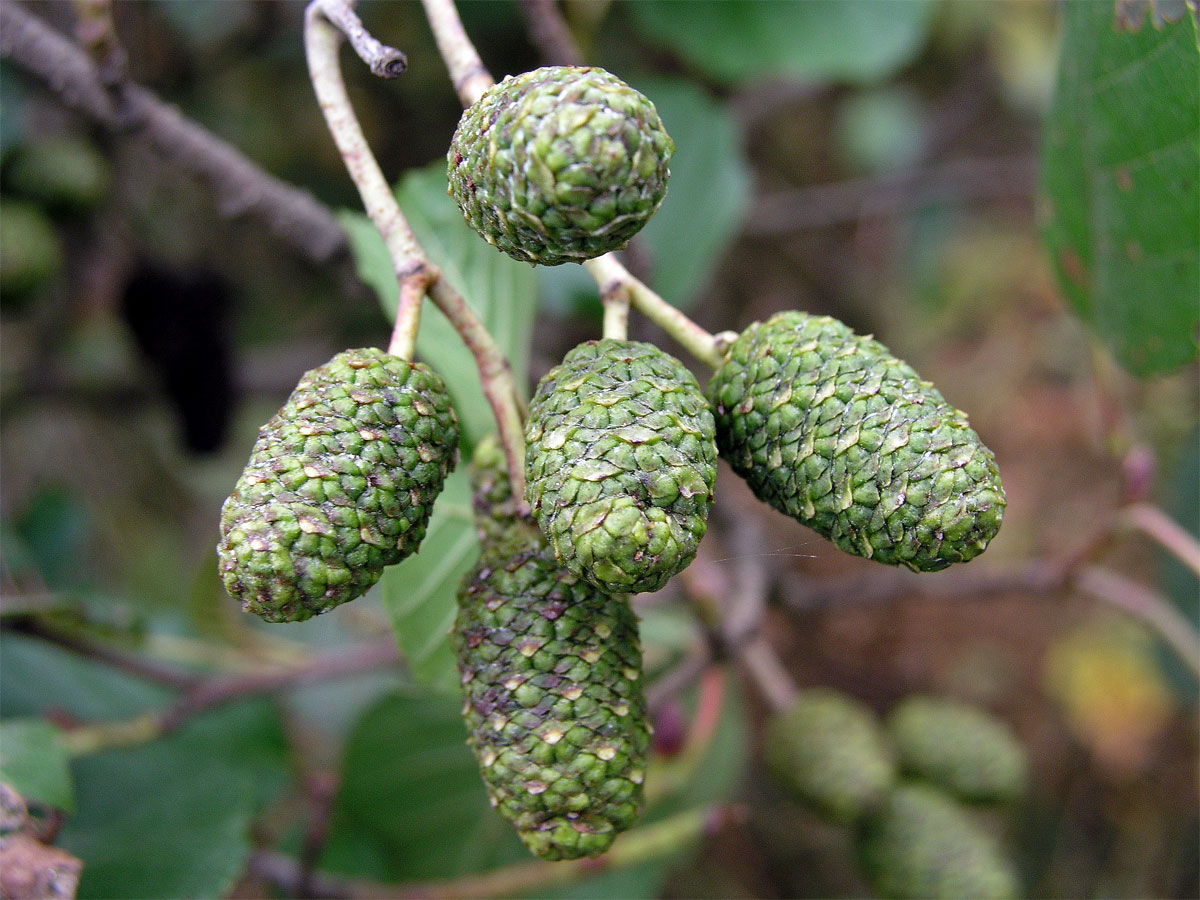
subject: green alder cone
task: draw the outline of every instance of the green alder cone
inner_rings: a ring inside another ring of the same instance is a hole
[[[484,543],[482,558],[461,587],[453,638],[465,696],[463,711],[469,737],[493,806],[513,825],[527,848],[542,859],[560,860],[599,855],[609,848],[617,834],[631,826],[640,813],[649,737],[636,618],[624,596],[608,596],[560,568],[535,523],[513,516],[507,478],[496,464],[477,456],[472,475],[476,494],[477,524]],[[489,514],[490,499],[497,503],[498,516]],[[496,521],[506,523],[497,534]]]
[[[463,212],[468,224],[491,244],[518,260],[545,265],[581,262],[624,247],[657,210],[665,195],[674,146],[650,100],[601,68],[547,67],[503,79],[464,112],[448,151],[449,191]]]
[[[770,769],[779,782],[820,816],[837,824],[851,824],[881,803],[893,786],[896,778],[895,764],[883,731],[872,710],[850,697],[830,689],[812,689],[802,692],[791,706],[769,721],[764,736],[764,755]]]
[[[607,339],[579,344],[537,386],[526,431],[528,499],[534,515],[564,568],[600,589],[614,593],[656,591],[693,560],[712,505],[717,455],[712,414],[694,376],[677,360],[648,343]]]
[[[218,567],[227,590],[247,610],[271,622],[302,621],[361,595],[381,577],[382,570],[415,552],[424,536],[434,501],[455,464],[460,430],[443,381],[427,367],[372,348],[344,351],[322,366],[306,373],[281,410],[262,428],[247,465],[222,509]]]
[[[824,536],[845,552],[918,571],[935,571],[973,558],[985,549],[1000,527],[1006,500],[993,454],[969,426],[966,415],[948,404],[939,391],[873,338],[856,335],[838,320],[789,311],[750,326],[738,337],[707,389],[715,412],[719,450],[760,499]]]
[[[1028,765],[1026,753],[1008,725],[978,708],[952,700],[925,696],[910,696],[893,710],[887,723],[904,772],[933,783],[964,800],[978,802],[1007,801],[1020,797],[1026,785]]]
[[[896,900],[1009,900],[1019,895],[1018,875],[994,839],[972,820],[966,811],[949,796],[930,786],[913,784],[897,787],[880,813],[870,818],[856,836],[859,862],[879,896]]]

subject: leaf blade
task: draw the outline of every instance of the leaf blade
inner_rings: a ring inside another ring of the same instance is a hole
[[[1064,295],[1081,318],[1101,337],[1124,366],[1139,376],[1168,372],[1192,360],[1197,352],[1196,332],[1200,318],[1200,179],[1196,178],[1200,160],[1200,59],[1194,18],[1190,13],[1159,31],[1146,23],[1136,32],[1115,30],[1111,5],[1078,3],[1064,6],[1064,38],[1057,90],[1046,131],[1041,182],[1044,210],[1043,238]]]
[[[58,808],[70,813],[75,810],[74,789],[69,764],[69,754],[61,739],[61,731],[51,723],[41,719],[30,718],[0,721],[0,781],[8,782],[26,801]]]
[[[887,77],[915,57],[924,43],[932,16],[932,4],[919,0],[880,3],[869,0],[809,0],[803,3],[764,2],[760,0],[656,0],[629,5],[638,25],[713,77],[732,84],[773,75],[813,80],[873,81]]]

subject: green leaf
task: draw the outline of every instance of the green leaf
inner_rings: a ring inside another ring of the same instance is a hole
[[[396,194],[408,221],[425,251],[482,320],[511,364],[519,389],[525,390],[533,322],[537,304],[537,280],[532,268],[506,257],[472,231],[446,190],[445,162],[438,161],[404,175]],[[483,393],[472,356],[443,315],[430,303],[425,303],[416,352],[445,378],[468,443],[473,445],[494,428],[491,412]],[[343,210],[338,217],[348,234],[361,278],[376,291],[387,316],[394,317],[399,289],[382,239],[364,215]]]
[[[1196,356],[1200,305],[1200,58],[1193,13],[1158,30],[1146,21],[1137,32],[1115,30],[1112,3],[1065,3],[1064,35],[1056,96],[1046,130],[1042,178],[1045,241],[1064,293],[1082,319],[1100,335],[1124,366],[1140,376],[1173,370]]]
[[[686,309],[706,285],[738,231],[748,209],[751,177],[742,148],[741,136],[732,115],[723,106],[710,99],[699,87],[681,79],[647,79],[638,81],[636,87],[652,99],[677,149],[672,161],[668,193],[662,205],[639,236],[651,250],[653,265],[652,287],[676,305]]]
[[[225,708],[198,718],[172,736],[134,749],[104,752],[76,760],[79,813],[69,820],[59,838],[63,847],[85,861],[78,895],[90,898],[173,897],[214,897],[226,894],[242,870],[252,849],[250,828],[253,819],[287,782],[287,745],[272,704],[258,700]]]
[[[473,522],[469,483],[464,466],[447,480],[443,494],[437,499],[429,528],[418,553],[398,565],[386,569],[382,579],[383,602],[392,622],[400,649],[414,679],[435,689],[452,692],[459,683],[448,633],[456,615],[456,592],[462,577],[478,557],[478,543]]]
[[[49,709],[65,712],[81,720],[111,719],[132,717],[166,700],[168,692],[110,668],[89,662],[70,652],[34,639],[5,632],[0,640],[0,716],[39,716]]]
[[[346,743],[342,772],[342,785],[321,867],[342,874],[393,881],[443,878],[486,870],[506,863],[529,858],[510,826],[490,807],[474,757],[465,743],[466,735],[460,712],[461,699],[445,697],[409,697],[395,694],[382,699],[364,715]]]
[[[628,5],[636,21],[650,36],[671,48],[711,76],[727,83],[777,76],[816,80],[874,81],[885,78],[912,60],[922,48],[928,31],[933,5],[925,0],[808,0],[802,3],[755,0],[655,0]]]
[[[0,780],[8,783],[27,801],[57,808],[70,812],[74,811],[74,793],[69,764],[69,755],[61,740],[61,730],[43,719],[20,719],[0,722]]]
[[[78,896],[82,898],[223,896],[241,871],[251,850],[250,820],[279,792],[288,779],[286,741],[273,705],[265,700],[226,707],[199,717],[169,737],[133,749],[106,751],[74,760],[76,811],[60,834],[59,844],[85,862]],[[36,640],[5,633],[0,658],[0,707],[5,715],[32,715],[53,707],[85,721],[124,719],[165,703],[168,692]]]

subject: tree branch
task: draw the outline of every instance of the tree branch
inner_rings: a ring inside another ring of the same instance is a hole
[[[56,629],[35,618],[6,623],[4,630],[35,637],[84,657],[94,660],[139,678],[177,690],[186,690],[194,687],[201,681],[201,677],[132,653]]]
[[[1200,543],[1184,528],[1156,506],[1148,503],[1135,503],[1123,508],[1121,518],[1131,526],[1153,540],[1185,565],[1198,576],[1200,576]]]
[[[1084,566],[1074,575],[1074,584],[1079,590],[1120,609],[1149,625],[1172,649],[1196,676],[1200,678],[1200,636],[1192,624],[1158,593],[1124,576],[1098,566]]]
[[[1046,594],[1074,588],[1119,609],[1149,625],[1196,674],[1200,677],[1200,637],[1193,625],[1159,594],[1136,582],[1102,567],[1085,564],[1086,556],[1076,556],[1066,561],[1043,559],[1012,567],[953,570],[935,574],[919,574],[901,570],[890,570],[853,577],[809,582],[787,582],[784,591],[784,604],[795,613],[837,606],[878,605],[913,596],[954,600],[984,599],[1007,594]]]
[[[401,663],[394,640],[390,637],[339,652],[323,654],[305,664],[233,676],[219,676],[201,679],[184,673],[167,673],[145,660],[133,659],[91,643],[44,634],[38,634],[93,659],[170,686],[183,687],[184,691],[174,702],[160,710],[147,712],[127,720],[87,723],[70,730],[66,736],[73,755],[81,755],[112,747],[123,747],[147,742],[169,734],[196,716],[229,703],[330,679],[350,676]]]
[[[203,181],[214,193],[220,213],[231,218],[244,215],[264,223],[275,234],[317,262],[327,261],[346,248],[346,236],[329,210],[310,195],[271,176],[235,149],[139,86],[127,83],[123,93],[126,109],[118,110],[86,52],[11,0],[0,0],[0,55],[37,79],[65,105],[114,132],[144,141],[166,161]]]
[[[188,691],[161,714],[161,733],[170,733],[192,717],[231,702],[338,677],[344,677],[396,665],[400,662],[394,639],[389,637],[340,652],[324,654],[301,666],[235,676],[206,679]]]
[[[880,177],[861,178],[776,192],[759,198],[746,222],[745,233],[755,235],[783,234],[805,228],[816,228],[852,222],[868,216],[892,215],[912,197],[939,192],[981,197],[1026,198],[1032,196],[1036,170],[1036,158],[1017,156],[996,158],[951,160],[926,168],[912,169]]]
[[[475,48],[466,33],[453,0],[422,0],[426,14],[441,56],[446,63],[452,82],[464,108],[473,105],[494,82]]]
[[[518,0],[518,6],[526,21],[530,36],[547,64],[559,66],[584,66],[583,56],[555,0]]]
[[[586,261],[582,264],[597,283],[603,296],[622,288],[627,291],[633,306],[667,333],[698,359],[713,368],[717,368],[723,360],[723,345],[724,335],[714,336],[703,329],[680,310],[672,306],[626,269],[612,252]]]
[[[690,809],[650,825],[639,826],[620,837],[609,852],[598,858],[553,863],[538,861],[523,862],[482,873],[439,882],[424,882],[390,885],[358,879],[343,879],[320,874],[314,874],[308,884],[317,896],[349,900],[374,900],[379,897],[397,900],[464,900],[481,897],[497,897],[561,887],[599,873],[629,867],[668,855],[709,834],[714,834],[741,817],[735,807],[717,806]],[[289,894],[299,884],[300,866],[294,859],[276,852],[260,851],[250,859],[249,873],[268,880]]]
[[[389,79],[397,77],[407,69],[407,60],[404,53],[397,49],[383,44],[372,36],[366,29],[352,8],[351,3],[344,0],[333,0],[333,2],[322,2],[322,10],[325,15],[347,39],[354,51],[376,76]]]

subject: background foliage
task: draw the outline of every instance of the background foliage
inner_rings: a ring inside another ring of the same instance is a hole
[[[46,835],[84,861],[80,897],[273,896],[246,863],[263,849],[304,856],[330,875],[395,881],[447,879],[524,859],[506,825],[490,813],[463,735],[448,640],[454,588],[476,553],[464,476],[450,479],[421,554],[390,570],[371,595],[318,620],[281,629],[249,621],[227,599],[215,575],[216,516],[256,433],[303,372],[345,347],[384,342],[396,284],[322,124],[304,72],[298,3],[157,1],[116,6],[134,77],[265,166],[340,210],[354,260],[318,266],[279,244],[252,222],[223,220],[207,195],[135,144],[95,132],[7,62],[0,73],[3,206],[22,192],[13,161],[44,136],[69,134],[98,150],[111,181],[94,205],[48,207],[65,265],[37,294],[4,293],[0,334],[0,549],[3,555],[0,775],[30,801]],[[1147,4],[1124,3],[1120,30],[1110,2],[567,2],[562,6],[588,56],[649,93],[679,147],[667,202],[628,255],[631,268],[711,330],[737,328],[785,307],[835,315],[882,340],[943,388],[997,453],[1011,502],[1003,532],[975,570],[1073,554],[1134,484],[1197,532],[1198,56],[1194,14],[1154,22]],[[729,595],[737,571],[760,570],[772,585],[766,631],[799,684],[837,686],[884,712],[913,690],[942,692],[989,707],[1014,725],[1034,758],[1033,788],[1020,807],[999,818],[1032,896],[1194,896],[1198,893],[1195,684],[1146,630],[1069,588],[1049,594],[1010,589],[973,602],[931,598],[914,588],[874,606],[837,587],[879,574],[755,503],[726,470],[718,486],[722,509],[690,578],[640,602],[648,671],[657,678],[706,644],[687,594]],[[720,800],[743,804],[744,821],[663,858],[547,892],[555,896],[856,896],[866,893],[845,836],[792,804],[763,774],[757,740],[767,709],[725,666],[716,728],[698,749],[683,741],[702,704],[692,686],[660,708],[648,822]],[[444,190],[444,151],[460,111],[417,4],[363,2],[366,25],[410,54],[410,73],[387,84],[348,64],[348,80],[368,134],[422,243],[492,329],[527,386],[600,323],[595,285],[575,267],[533,270],[507,260],[470,234]],[[204,711],[157,740],[96,750],[80,743],[81,726],[132,722],[173,702],[176,693],[65,648],[85,642],[196,675],[243,677],[393,639],[404,661]],[[490,429],[476,374],[444,320],[427,310],[418,349],[448,380],[469,447]],[[516,4],[464,2],[463,18],[496,76],[541,64]],[[1096,551],[1104,562],[1167,595],[1196,622],[1196,578],[1124,531]],[[70,7],[50,2],[31,11],[69,29]],[[670,343],[637,318],[632,337]]]

